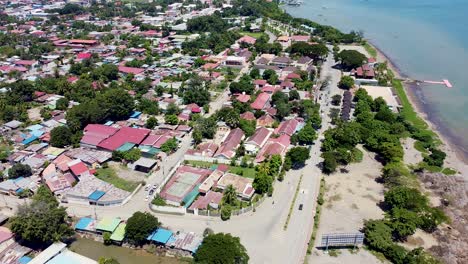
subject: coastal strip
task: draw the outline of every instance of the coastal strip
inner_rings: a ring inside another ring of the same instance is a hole
[[[376,45],[367,39],[367,47],[365,46],[366,51],[370,54],[372,49],[377,53],[376,59],[379,61],[387,61],[389,69],[393,72],[397,80],[396,87],[400,84],[402,88],[395,87],[402,102],[404,107],[407,107],[406,111],[415,113],[415,117],[409,119],[413,122],[416,121],[416,124],[425,125],[425,129],[431,130],[443,144],[441,146],[447,154],[447,163],[455,167],[458,165],[467,166],[468,162],[468,151],[461,146],[463,146],[457,137],[449,134],[453,133],[447,129],[444,125],[430,118],[432,109],[428,106],[422,103],[418,95],[417,89],[421,88],[416,85],[411,85],[403,82],[402,80],[408,78],[387,54],[386,54]],[[463,169],[456,168],[462,171]],[[406,100],[408,103],[404,104]]]

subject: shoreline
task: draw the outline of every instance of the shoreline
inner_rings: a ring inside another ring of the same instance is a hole
[[[420,87],[417,85],[412,85],[401,81],[405,92],[410,102],[418,116],[424,120],[427,124],[429,129],[436,133],[442,143],[441,147],[447,154],[446,163],[463,174],[463,170],[468,168],[468,155],[465,149],[457,146],[461,145],[456,137],[450,135],[451,131],[442,124],[430,118],[431,112],[432,110],[428,106],[423,104],[417,94]],[[388,66],[393,72],[396,78],[401,79],[409,78],[394,62],[393,60],[380,49],[370,40],[366,40],[369,45],[377,51],[377,60],[388,61]],[[461,168],[464,164],[465,168]]]

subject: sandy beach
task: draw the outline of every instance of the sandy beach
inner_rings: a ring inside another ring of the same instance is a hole
[[[441,148],[447,153],[447,157],[445,161],[447,167],[453,168],[462,174],[468,180],[468,157],[465,152],[460,146],[456,140],[446,135],[448,133],[440,133],[445,128],[440,124],[436,124],[431,121],[428,116],[430,109],[426,109],[420,101],[417,95],[418,85],[410,85],[403,82],[403,84],[406,93],[417,114],[428,124],[429,128],[437,134],[443,144]],[[377,62],[388,62],[388,66],[394,73],[396,78],[401,79],[405,79],[409,77],[401,72],[399,68],[395,64],[385,53],[372,43],[368,42],[377,52]]]

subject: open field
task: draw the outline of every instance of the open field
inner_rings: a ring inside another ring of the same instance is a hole
[[[380,177],[382,165],[374,159],[374,154],[364,151],[363,162],[347,165],[348,174],[339,172],[325,177],[326,183],[326,189],[317,234],[315,241],[315,247],[319,246],[321,242],[321,235],[328,233],[351,233],[360,231],[366,219],[379,219],[383,217],[383,210],[377,205],[383,198],[383,194],[384,188],[382,184],[376,182],[376,178]],[[380,261],[368,251],[361,249],[357,252],[350,253],[347,249],[339,249],[335,251],[331,255],[326,253],[314,247],[308,263],[379,263]]]
[[[139,183],[134,181],[130,181],[120,178],[112,167],[107,167],[109,168],[103,168],[97,169],[96,177],[113,185],[117,188],[130,192],[133,192],[138,185]]]
[[[242,35],[247,35],[253,37],[257,39],[264,35],[266,35],[265,33],[259,32],[258,33],[254,32],[250,32],[242,31],[243,32],[238,32]]]
[[[255,178],[256,172],[254,168],[245,168],[238,166],[233,166],[227,165],[229,166],[229,170],[228,171],[235,174],[248,178]],[[207,168],[209,168],[216,164],[214,164],[210,162],[198,161],[188,161],[188,164],[198,167]]]

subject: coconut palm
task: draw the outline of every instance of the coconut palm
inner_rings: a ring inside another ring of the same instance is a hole
[[[222,197],[223,204],[234,205],[237,203],[237,194],[236,190],[233,185],[228,185],[224,191],[223,198]]]

